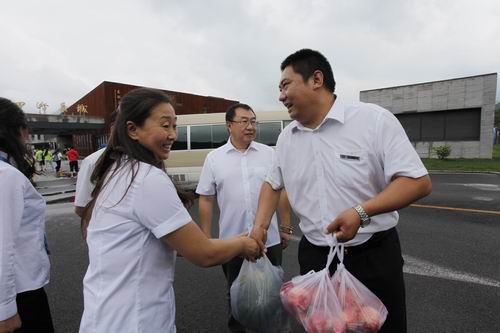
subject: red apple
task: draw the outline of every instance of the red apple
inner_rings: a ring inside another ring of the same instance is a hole
[[[380,312],[374,308],[370,306],[366,306],[361,309],[361,312],[360,317],[363,321],[363,325],[368,331],[373,332],[377,332],[381,327],[383,323],[380,314]]]
[[[303,288],[299,287],[294,287],[288,290],[287,297],[288,302],[291,307],[304,311],[306,311],[310,305],[313,294],[313,290],[307,290]]]
[[[360,318],[360,312],[358,308],[356,307],[348,307],[350,308],[345,308],[343,312],[344,314],[344,318],[348,329],[353,330],[354,330],[362,324],[362,318]]]
[[[281,297],[287,297],[289,290],[293,288],[293,283],[291,281],[287,281],[289,282],[284,283],[280,289],[280,293]]]
[[[335,317],[330,314],[323,313],[319,312],[315,312],[308,316],[305,327],[308,333],[345,333],[345,326],[344,322],[340,319]]]

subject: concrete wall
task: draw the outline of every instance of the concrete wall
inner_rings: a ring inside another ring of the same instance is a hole
[[[436,157],[431,147],[447,144],[452,147],[451,158],[492,158],[492,130],[494,122],[494,111],[496,99],[497,73],[489,74],[403,86],[361,91],[360,98],[361,102],[373,103],[385,108],[396,114],[411,112],[420,112],[441,111],[479,107],[481,110],[480,141],[414,142],[414,146],[421,157]]]

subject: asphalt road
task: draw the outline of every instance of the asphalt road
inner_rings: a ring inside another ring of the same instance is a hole
[[[498,332],[500,325],[500,226],[500,176],[488,174],[436,174],[432,176],[434,186],[433,195],[418,202],[428,208],[409,207],[400,211],[400,223],[398,227],[404,254],[408,321],[409,332]],[[72,212],[71,203],[49,205],[47,209],[47,230],[51,249],[52,277],[47,289],[57,332],[77,332],[83,307],[82,280],[88,263],[85,246],[79,234],[79,220]],[[225,281],[220,267],[204,269],[197,267],[180,257],[176,267],[175,286],[177,310],[176,320],[178,332],[226,332],[225,323],[226,316]],[[298,274],[297,253],[297,242],[292,242],[289,248],[284,252],[283,265],[287,280]],[[479,210],[487,212],[463,212],[462,208]],[[191,211],[193,218],[197,219],[196,206]],[[297,325],[293,331],[301,332]],[[214,223],[214,235],[218,231]],[[426,206],[440,206],[437,208],[430,208]]]

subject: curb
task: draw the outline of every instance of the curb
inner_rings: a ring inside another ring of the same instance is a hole
[[[46,205],[49,205],[58,203],[73,202],[74,200],[74,195],[68,195],[64,196],[60,196],[55,198],[45,198]]]

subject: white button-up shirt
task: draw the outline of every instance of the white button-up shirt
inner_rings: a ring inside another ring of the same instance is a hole
[[[368,200],[384,190],[395,175],[416,178],[426,175],[427,171],[396,117],[390,112],[374,104],[358,103],[350,105],[343,104],[341,99],[337,98],[333,106],[321,124],[315,129],[306,128],[296,121],[289,124],[279,136],[276,149],[276,158],[271,172],[266,179],[274,189],[286,187],[290,203],[300,220],[300,227],[303,233],[310,242],[319,246],[328,246],[331,238],[325,234],[326,226],[333,221],[338,214],[347,209]],[[360,229],[354,239],[345,245],[358,245],[369,239],[373,233],[394,227],[398,221],[398,213],[396,211],[374,216],[370,225]]]
[[[219,238],[228,239],[252,229],[254,222],[261,187],[272,164],[275,149],[253,141],[245,152],[238,151],[229,140],[226,144],[214,150],[207,155],[202,170],[196,192],[201,195],[216,195],[220,211],[219,224]],[[279,244],[280,238],[276,214],[273,214],[272,221],[268,232],[267,247]]]
[[[49,282],[50,263],[44,244],[45,212],[46,205],[44,199],[36,190],[27,178],[17,169],[4,161],[0,161],[0,182],[1,186],[0,193],[0,321],[10,318],[17,313],[16,295],[21,292],[39,289]],[[5,157],[4,153],[0,152]]]
[[[74,205],[78,207],[84,207],[91,201],[92,197],[92,192],[95,186],[90,180],[92,174],[95,167],[97,161],[102,154],[105,150],[105,147],[93,153],[85,158],[82,162],[81,166],[79,170],[77,179],[75,196]]]
[[[189,214],[182,204],[170,179],[162,170],[141,162],[132,185],[127,190],[132,174],[130,166],[126,166],[119,170],[104,188],[97,198],[88,229],[87,240],[89,251],[89,265],[84,280],[84,311],[79,332],[99,333],[122,332],[175,332],[175,303],[173,285],[176,252],[159,239],[192,221]]]

